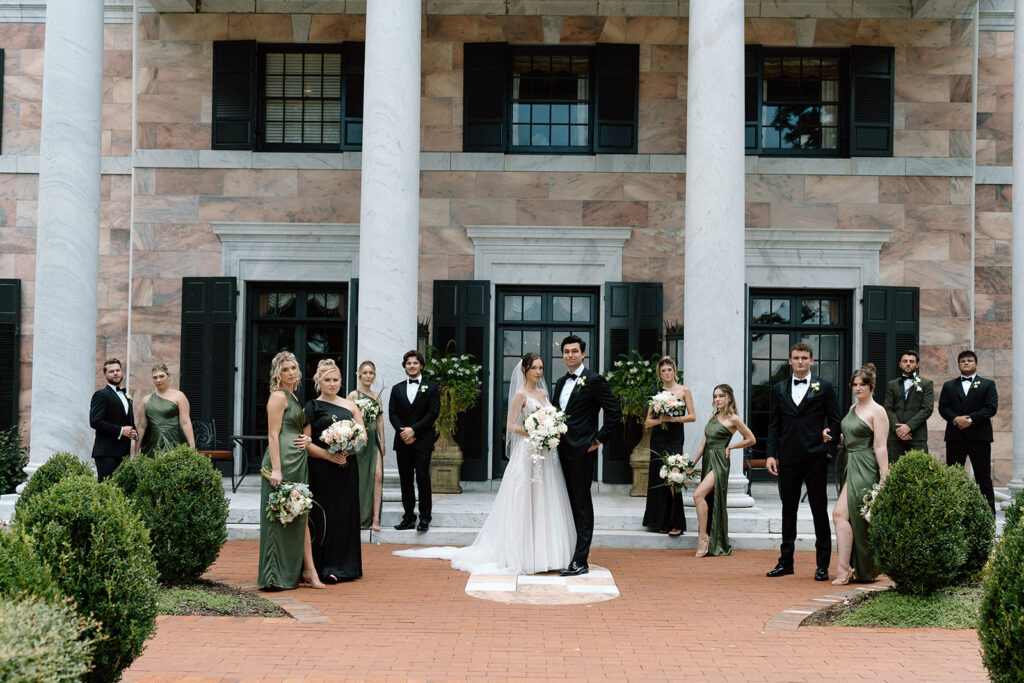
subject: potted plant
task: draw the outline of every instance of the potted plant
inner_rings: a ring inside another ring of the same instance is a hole
[[[475,406],[480,396],[480,365],[473,362],[474,358],[470,354],[440,353],[435,347],[428,347],[427,360],[423,373],[425,378],[437,385],[440,396],[440,412],[435,424],[438,439],[431,460],[431,486],[434,491],[440,493],[461,493],[460,474],[463,459],[461,450],[454,439],[459,415]]]
[[[625,449],[630,450],[630,462],[633,472],[633,482],[630,495],[636,497],[647,496],[650,455],[650,430],[644,427],[651,392],[660,385],[657,369],[658,355],[646,359],[634,350],[613,363],[612,369],[604,373],[611,390],[620,402],[624,434]]]

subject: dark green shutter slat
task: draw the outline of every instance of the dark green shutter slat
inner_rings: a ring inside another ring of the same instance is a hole
[[[342,149],[351,150],[357,150],[361,149],[363,127],[363,96],[365,52],[365,44],[361,42],[347,42],[342,47],[342,68],[343,72],[342,105]]]
[[[231,277],[187,277],[182,280],[182,306],[180,387],[191,403],[192,416],[197,419],[214,420],[217,426],[218,448],[231,450],[230,435],[234,427],[235,331],[237,308],[236,278]]]
[[[889,47],[853,47],[850,52],[851,102],[850,156],[893,156],[894,107],[894,50]]]
[[[18,407],[20,366],[20,279],[1,279],[0,284],[0,374],[4,379],[0,384],[0,429],[6,429],[18,424]]]
[[[755,152],[759,149],[760,141],[761,80],[762,71],[761,66],[761,51],[760,46],[746,46],[745,51],[745,149],[749,152]]]
[[[434,346],[440,351],[471,355],[474,362],[482,366],[481,376],[482,388],[477,405],[459,417],[455,439],[464,454],[460,480],[487,480],[489,452],[487,444],[489,395],[487,378],[489,339],[491,315],[490,308],[490,282],[479,280],[462,281],[435,281],[433,299],[433,332]]]
[[[900,356],[907,350],[919,350],[919,287],[905,287],[871,286],[865,285],[863,293],[862,363],[872,362],[876,367],[877,379],[874,395],[876,400],[881,403],[884,399],[886,383],[896,375]]]
[[[595,102],[594,153],[636,153],[638,144],[638,109],[639,45],[599,44],[595,47],[594,92]]]
[[[212,149],[250,150],[254,148],[256,49],[256,41],[213,41],[212,128]]]
[[[503,152],[507,150],[508,138],[507,119],[508,109],[507,105],[509,66],[507,43],[466,43],[464,47],[463,149],[467,152]]]

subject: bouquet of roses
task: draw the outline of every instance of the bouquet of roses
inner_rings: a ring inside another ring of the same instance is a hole
[[[345,420],[339,421],[335,418],[331,425],[322,432],[320,436],[321,441],[328,445],[328,449],[332,454],[344,451],[351,453],[362,450],[366,445],[367,437],[365,428],[353,420]]]
[[[565,413],[551,405],[545,405],[532,413],[524,420],[524,428],[526,429],[531,450],[531,457],[535,463],[543,460],[542,450],[549,450],[557,447],[561,437],[567,430]]]
[[[375,400],[368,397],[359,397],[354,402],[363,414],[364,425],[376,425],[376,421],[381,412],[381,405]]]
[[[676,454],[665,453],[659,456],[663,463],[659,472],[660,478],[664,480],[664,485],[669,487],[674,496],[676,486],[682,486],[685,490],[696,483],[696,467],[693,461],[686,453]]]
[[[283,482],[270,492],[266,509],[266,516],[269,521],[278,521],[285,526],[310,510],[313,505],[313,497],[307,485],[302,483]],[[264,466],[261,470],[261,475],[270,480],[272,469]]]
[[[654,417],[682,417],[685,413],[686,407],[685,402],[681,400],[671,392],[663,390],[651,397],[649,404],[651,412]],[[666,428],[666,424],[662,424],[662,429]]]
[[[860,515],[869,525],[871,522],[871,508],[879,493],[882,487],[878,482],[872,485],[871,489],[867,490],[862,497],[863,504],[860,509]]]

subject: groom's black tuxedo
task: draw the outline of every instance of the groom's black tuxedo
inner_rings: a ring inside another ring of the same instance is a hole
[[[399,383],[392,388],[389,400],[388,418],[396,433],[393,443],[399,472],[404,512],[403,521],[410,522],[416,520],[415,509],[416,495],[414,489],[414,479],[419,495],[420,522],[429,524],[431,520],[432,500],[429,469],[431,456],[436,439],[434,425],[440,411],[440,398],[436,384],[426,381],[421,375],[419,387],[411,404],[407,396],[408,379]],[[415,434],[415,441],[408,445],[401,439],[400,432],[403,427],[411,427]]]
[[[551,402],[565,412],[567,431],[557,449],[564,474],[577,535],[577,541],[573,559],[576,564],[587,566],[593,533],[594,517],[591,489],[593,459],[587,448],[598,442],[607,443],[614,427],[621,419],[620,407],[607,382],[599,373],[581,367],[578,371],[580,376],[565,406],[559,403],[568,375],[561,377],[555,386]],[[598,430],[598,416],[603,410],[604,426]]]
[[[994,491],[991,476],[991,444],[993,437],[991,418],[996,414],[998,407],[998,397],[995,382],[976,375],[965,393],[959,377],[946,382],[942,387],[938,404],[939,413],[947,422],[945,433],[947,465],[966,465],[966,459],[970,458],[976,482],[995,515]],[[958,416],[968,416],[972,421],[971,425],[961,430],[953,421]]]
[[[92,453],[97,469],[98,477],[100,481],[111,475],[120,464],[124,457],[130,454],[132,440],[121,435],[121,431],[124,426],[135,427],[134,412],[129,401],[127,412],[114,389],[108,385],[93,394],[90,407],[90,425],[96,432]]]
[[[816,558],[818,568],[827,569],[830,563],[831,545],[831,531],[827,510],[827,466],[831,451],[839,440],[841,416],[835,391],[831,382],[810,374],[807,392],[798,406],[792,399],[793,377],[788,378],[775,384],[771,393],[769,430],[767,440],[767,457],[778,460],[780,498],[782,503],[782,539],[779,562],[792,569],[797,526],[797,516],[802,484],[806,484],[808,500],[813,516],[816,539]],[[832,441],[826,446],[822,433],[827,428],[831,430]]]

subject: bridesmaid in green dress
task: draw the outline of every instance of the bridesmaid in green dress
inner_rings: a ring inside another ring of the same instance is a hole
[[[380,392],[374,392],[372,386],[376,378],[375,365],[371,360],[365,360],[359,366],[357,371],[359,382],[358,388],[350,393],[347,398],[353,401],[364,399],[377,403],[378,411],[376,420],[365,424],[367,432],[367,446],[356,454],[359,468],[359,489],[361,528],[380,532],[380,516],[382,496],[382,484],[383,458],[386,454],[384,440],[380,436],[383,432],[383,411],[380,400]]]
[[[831,584],[845,586],[853,577],[862,582],[874,580],[879,572],[868,536],[868,523],[860,514],[864,494],[876,483],[884,483],[888,473],[887,436],[890,429],[886,411],[872,399],[876,381],[875,366],[869,363],[853,373],[850,384],[857,401],[842,421],[841,427],[846,449],[845,483],[832,513],[837,542],[838,566],[837,578]],[[826,441],[830,440],[830,435],[826,434]]]
[[[142,400],[136,420],[139,437],[137,449],[139,453],[152,453],[168,451],[179,445],[187,443],[191,448],[196,448],[190,416],[190,408],[188,400],[182,392],[170,387],[171,377],[167,364],[157,364],[152,369],[152,378],[156,391]]]
[[[270,379],[270,395],[267,406],[268,420],[268,447],[261,466],[271,468],[271,478],[261,477],[260,532],[260,553],[257,585],[267,589],[294,589],[302,581],[317,589],[327,587],[318,579],[313,560],[306,516],[295,520],[286,526],[277,521],[268,520],[265,511],[271,490],[283,482],[308,483],[307,447],[313,439],[303,433],[305,414],[294,393],[301,376],[295,356],[291,352],[281,351],[272,360]]]
[[[704,458],[700,483],[693,496],[698,520],[698,546],[696,557],[728,555],[733,554],[728,535],[727,502],[729,472],[731,463],[731,452],[744,449],[756,443],[755,437],[738,414],[733,390],[729,384],[720,384],[713,389],[713,412],[705,427],[703,439],[698,449],[695,463]],[[738,430],[744,439],[732,445],[730,440]]]

